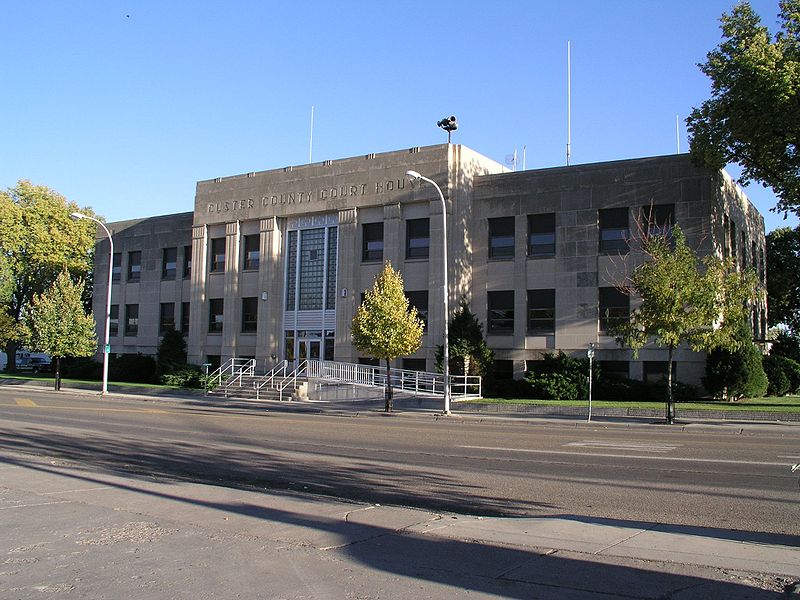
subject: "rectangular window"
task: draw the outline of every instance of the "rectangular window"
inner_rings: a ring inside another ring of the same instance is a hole
[[[488,315],[487,321],[488,325],[487,331],[491,334],[495,334],[506,335],[513,334],[514,324],[514,291],[495,291],[487,293]]]
[[[128,263],[127,280],[130,282],[136,282],[140,281],[141,275],[141,251],[133,251],[128,253]]]
[[[326,310],[335,310],[337,283],[336,277],[337,269],[337,257],[338,227],[330,227],[328,230],[327,269],[327,285],[325,306]],[[326,360],[333,360],[326,357]]]
[[[293,362],[295,359],[295,338],[294,331],[290,330],[286,330],[284,335],[285,341],[285,351],[284,355],[286,361]]]
[[[122,257],[121,253],[113,253],[112,276],[112,282],[116,283],[121,280],[121,269]]]
[[[643,380],[647,382],[656,382],[667,379],[668,367],[668,361],[643,361],[642,365],[643,371]],[[677,361],[673,361],[672,367],[672,373],[673,381],[677,380]]]
[[[675,222],[674,214],[675,204],[662,204],[660,205],[652,205],[641,208],[643,221],[646,225],[646,233],[648,237],[661,236],[671,239],[673,227]]]
[[[378,223],[367,223],[362,225],[363,242],[362,247],[362,261],[367,262],[382,261],[383,257],[383,249],[384,245],[383,238],[383,222]]]
[[[614,287],[601,287],[599,290],[599,307],[600,331],[607,331],[616,327],[628,321],[630,312],[630,300],[628,295]]]
[[[127,304],[125,307],[125,336],[136,336],[138,333],[139,309],[138,304]]]
[[[625,378],[625,379],[629,378],[629,361],[623,361],[607,360],[605,361],[599,361],[599,368],[602,377]]]
[[[493,369],[493,375],[496,380],[508,380],[513,379],[513,360],[494,360]]]
[[[258,297],[248,297],[246,298],[242,298],[242,320],[241,331],[244,333],[253,333],[257,331],[258,301]]]
[[[258,270],[260,263],[260,234],[244,235],[244,270]]]
[[[528,248],[527,252],[529,257],[538,257],[543,258],[555,256],[556,246],[555,221],[555,213],[546,213],[548,214],[528,215]]]
[[[428,319],[428,290],[421,291],[406,291],[405,294],[409,302],[409,306],[417,309],[419,317],[423,321],[425,330],[427,329]]]
[[[625,208],[603,209],[599,210],[599,250],[603,253],[618,253],[622,254],[627,253],[629,249],[628,242],[630,236],[629,223],[629,211],[626,206]]]
[[[489,259],[495,259],[508,260],[514,258],[514,243],[515,237],[514,216],[510,217],[501,217],[488,219],[489,233]]]
[[[164,248],[162,258],[162,279],[169,280],[175,280],[177,269],[177,247],[173,248]]]
[[[190,319],[190,302],[183,302],[181,305],[181,331],[184,335],[188,335],[189,331]]]
[[[358,364],[379,367],[380,365],[380,360],[376,358],[366,357],[358,357]]]
[[[209,332],[214,333],[218,333],[222,332],[223,328],[224,299],[218,297],[218,299],[209,299]]]
[[[184,246],[183,265],[183,278],[190,278],[192,269],[192,245],[188,245]]]
[[[430,236],[429,218],[422,218],[420,219],[410,219],[406,221],[406,259],[429,258]]]
[[[324,338],[324,360],[329,361],[333,361],[335,358],[335,332],[331,330],[326,330]]]
[[[426,371],[426,359],[422,358],[402,358],[402,369],[412,371],[422,372]]]
[[[160,306],[159,329],[159,333],[163,334],[164,333],[175,328],[175,303],[161,303]]]
[[[737,256],[737,245],[736,226],[735,222],[731,220],[729,224],[729,233],[730,237],[729,242],[730,252],[730,256],[735,259]]]
[[[112,304],[110,308],[110,325],[109,336],[117,336],[119,333],[119,305]]]
[[[211,239],[211,249],[210,272],[225,272],[226,240],[223,236],[224,238],[217,238]]]
[[[528,319],[527,328],[529,334],[540,335],[551,335],[555,333],[555,289],[541,289],[539,290],[528,290]]]

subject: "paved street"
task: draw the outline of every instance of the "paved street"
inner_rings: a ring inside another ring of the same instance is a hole
[[[76,597],[177,598],[368,598],[469,597],[556,598],[759,597],[756,587],[776,591],[800,578],[797,480],[787,469],[797,458],[800,430],[796,426],[700,425],[676,429],[657,426],[457,418],[440,420],[429,414],[339,416],[289,413],[233,403],[223,410],[194,401],[164,401],[0,389],[0,529],[10,532],[0,547],[0,598],[33,598],[45,591],[71,593]]]

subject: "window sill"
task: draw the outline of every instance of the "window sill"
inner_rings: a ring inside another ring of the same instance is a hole
[[[429,262],[430,258],[428,257],[406,257],[404,262]]]
[[[514,255],[509,257],[488,257],[488,262],[513,262],[515,259]]]

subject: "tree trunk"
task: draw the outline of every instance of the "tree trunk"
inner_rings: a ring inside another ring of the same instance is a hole
[[[675,411],[673,395],[672,378],[672,371],[674,346],[670,345],[668,353],[667,394],[667,405],[666,420],[668,424],[673,424],[675,419]]]
[[[391,373],[390,361],[386,358],[386,365],[387,369],[386,374],[385,401],[385,412],[389,413],[392,412],[393,397],[392,396]]]
[[[55,380],[54,386],[56,391],[60,391],[61,387],[61,380],[60,361],[60,357],[56,357]]]
[[[16,366],[16,354],[18,349],[18,345],[13,342],[9,342],[6,346],[5,351],[7,358],[7,363],[6,368],[7,372],[11,373],[15,373],[17,371]]]

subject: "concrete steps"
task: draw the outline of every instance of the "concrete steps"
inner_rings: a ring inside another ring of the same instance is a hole
[[[263,382],[263,376],[243,376],[241,379],[237,378],[235,383],[231,384],[224,382],[212,390],[209,391],[207,395],[211,397],[222,398],[232,398],[250,400],[278,400],[282,397],[278,391],[268,386],[261,387],[257,392],[254,386]],[[290,386],[284,389],[283,394],[283,400],[302,400],[307,399],[307,382],[302,382],[298,381],[298,386],[294,387]]]

